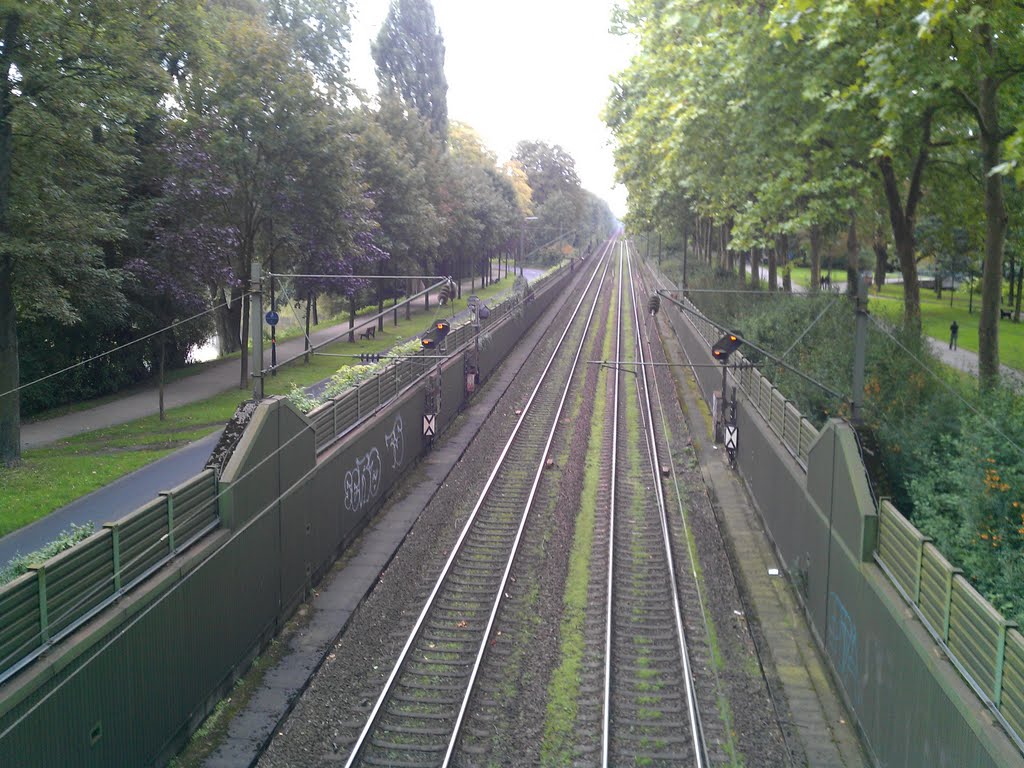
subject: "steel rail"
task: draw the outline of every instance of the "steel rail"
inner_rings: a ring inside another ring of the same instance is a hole
[[[616,368],[613,397],[612,436],[611,459],[611,479],[609,513],[608,550],[606,596],[606,618],[604,656],[604,685],[602,707],[602,766],[609,766],[611,694],[612,641],[613,626],[614,550],[615,518],[616,508],[615,504],[617,479],[619,394],[622,371]],[[622,281],[623,271],[620,267],[618,274],[616,309],[616,326],[615,355],[616,359],[621,359],[622,327]]]
[[[353,768],[364,749],[368,738],[378,722],[385,704],[388,700],[408,657],[445,582],[511,449],[530,410],[552,367],[599,273],[601,277],[598,286],[602,284],[611,260],[610,256],[614,243],[610,243],[606,257],[599,261],[576,305],[568,322],[521,413],[454,545],[406,641],[364,726],[352,747],[344,768]],[[492,614],[481,642],[481,649],[485,649],[515,551],[511,554]],[[448,764],[472,687],[470,683],[442,765]],[[600,290],[596,294],[588,323],[599,300]],[[577,365],[583,346],[582,340],[573,367]],[[543,468],[543,457],[538,470],[538,476]],[[523,514],[524,520],[529,511],[528,505]],[[558,416],[552,421],[557,428]],[[534,491],[539,482],[535,478]],[[474,670],[474,681],[479,658]]]
[[[650,448],[649,454],[652,475],[657,493],[658,512],[663,534],[663,540],[672,596],[672,606],[674,614],[680,657],[685,677],[687,706],[691,730],[691,738],[694,750],[694,768],[703,768],[708,764],[708,760],[694,682],[676,577],[673,548],[669,527],[665,499],[659,472],[660,463],[654,424],[654,410],[651,403],[647,365],[641,365],[636,384],[641,393],[641,402],[647,438]],[[632,300],[638,359],[641,363],[645,362],[643,331],[643,324],[640,319],[632,267],[632,260],[627,249],[625,258]]]
[[[701,606],[701,612],[705,615],[703,594],[699,587],[696,569],[696,553],[693,549],[687,523],[682,504],[682,494],[679,488],[674,459],[670,450],[669,459],[679,505],[679,512],[691,557],[691,565],[693,576],[698,587],[698,596]],[[778,723],[784,722],[783,708],[778,701],[765,670],[762,651],[756,637],[750,635],[755,652],[758,668]],[[674,286],[666,281],[662,275],[648,268],[647,277],[654,285],[657,293],[663,290],[675,290]],[[785,728],[779,730],[792,766],[794,752]],[[667,423],[667,417],[664,411],[663,401],[658,383],[655,376],[655,388],[663,426]],[[680,349],[687,362],[684,366],[693,369],[705,366],[698,364],[693,364],[685,347],[680,345]],[[705,486],[704,493],[713,512],[715,507]],[[694,375],[697,386],[701,387],[700,380]],[[641,283],[645,282],[642,274]],[[716,680],[719,675],[715,672]]]
[[[576,374],[587,339],[587,333],[591,326],[600,300],[600,289],[611,261],[611,252],[614,248],[614,242],[609,250],[599,286],[596,292],[568,373],[568,381],[562,392],[534,477],[518,528],[478,651],[444,759],[441,764],[442,768],[446,768],[450,763],[459,734],[494,623],[503,598],[509,577],[545,466],[545,461],[555,436],[560,426],[560,420],[570,389],[568,385]],[[544,375],[554,360],[569,329],[570,321],[550,359]],[[536,393],[540,386],[540,381],[534,391]],[[594,274],[600,269],[600,262]],[[574,309],[573,320],[577,316]]]

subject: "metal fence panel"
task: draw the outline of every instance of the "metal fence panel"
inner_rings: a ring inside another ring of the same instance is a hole
[[[166,498],[161,498],[150,502],[119,521],[121,550],[122,580],[123,585],[128,585],[159,562],[169,551],[169,542],[167,538],[167,509]]]
[[[37,572],[28,572],[0,588],[0,615],[5,619],[0,625],[0,670],[6,670],[19,659],[39,645],[41,636],[40,623],[40,605]]]
[[[1024,637],[1016,629],[1012,629],[1007,633],[1004,666],[1002,680],[1002,693],[1000,703],[1000,711],[1011,727],[1018,734],[1024,734]]]
[[[114,563],[111,534],[109,530],[103,530],[44,563],[46,583],[45,598],[48,621],[48,634],[53,637],[114,595]]]
[[[784,415],[782,439],[785,445],[794,455],[798,454],[800,439],[800,425],[801,417],[800,413],[792,403],[786,402],[784,410]]]
[[[811,446],[818,438],[819,432],[810,421],[805,418],[801,420],[800,433],[800,442],[798,452],[798,456],[805,466],[809,458],[809,451]]]
[[[998,701],[997,680],[997,669],[1001,664],[1002,651],[1000,647],[1005,639],[1004,618],[961,576],[954,576],[948,646],[970,676],[993,701]]]
[[[883,500],[879,506],[878,535],[877,540],[878,556],[892,574],[897,583],[912,600],[917,601],[922,550],[927,538],[908,522],[890,502]]]
[[[948,639],[948,629],[953,577],[958,571],[947,561],[933,544],[927,542],[924,547],[920,583],[920,594],[918,605],[933,629],[944,641]]]
[[[786,400],[783,394],[778,390],[773,387],[771,395],[771,403],[769,417],[769,422],[776,434],[781,437],[784,431],[784,426]]]
[[[185,546],[206,530],[209,525],[219,519],[218,508],[216,474],[211,470],[206,470],[170,492],[174,503],[173,526],[176,549]]]

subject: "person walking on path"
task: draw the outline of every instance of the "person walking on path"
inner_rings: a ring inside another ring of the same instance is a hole
[[[950,337],[949,348],[953,350],[957,349],[958,336],[958,332],[959,328],[958,323],[954,320],[950,326]]]

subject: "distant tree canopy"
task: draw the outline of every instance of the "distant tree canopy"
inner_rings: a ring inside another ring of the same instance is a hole
[[[419,113],[429,124],[432,131],[444,142],[447,138],[448,124],[447,95],[448,85],[444,70],[445,50],[443,38],[435,22],[433,7],[429,0],[392,0],[388,14],[371,50],[377,69],[378,82],[382,92],[396,95],[406,107]]]
[[[716,251],[721,268],[735,267],[752,250],[769,254],[772,288],[789,255],[806,247],[814,278],[831,246],[847,242],[852,260],[867,228],[876,253],[893,252],[904,285],[904,324],[913,332],[920,332],[917,225],[924,218],[979,234],[973,257],[983,278],[978,354],[983,388],[998,374],[998,321],[1003,255],[1009,223],[1021,210],[1007,210],[1007,195],[1014,185],[1014,164],[1024,152],[1024,101],[1020,97],[1024,63],[1024,6],[1016,2],[951,3],[944,0],[886,0],[879,2],[780,0],[768,4],[724,3],[711,14],[688,0],[632,0],[617,15],[616,26],[637,39],[640,52],[617,78],[604,116],[615,136],[618,175],[629,191],[629,223],[641,231],[656,228],[687,242],[705,258]]]
[[[248,283],[253,264],[280,272],[353,278],[296,278],[287,285],[290,299],[315,308],[318,295],[340,300],[351,307],[384,299],[361,275],[442,274],[491,281],[491,262],[513,252],[534,193],[520,165],[500,163],[470,126],[447,122],[443,42],[428,1],[395,0],[375,47],[383,87],[376,103],[360,103],[348,80],[349,5],[342,0],[55,0],[10,0],[0,12],[0,464],[18,460],[21,415],[109,393],[187,363],[190,349],[215,332],[225,350],[245,349],[249,336]],[[18,386],[151,333],[153,339],[18,393]],[[605,226],[599,214],[580,205],[565,230]],[[248,355],[240,355],[239,385],[248,388]]]

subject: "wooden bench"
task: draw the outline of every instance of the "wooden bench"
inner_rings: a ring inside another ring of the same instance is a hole
[[[1000,319],[1012,319],[1013,310],[1004,310],[1000,309]]]
[[[376,326],[370,326],[366,328],[366,329],[359,333],[359,338],[368,340],[375,337]]]

